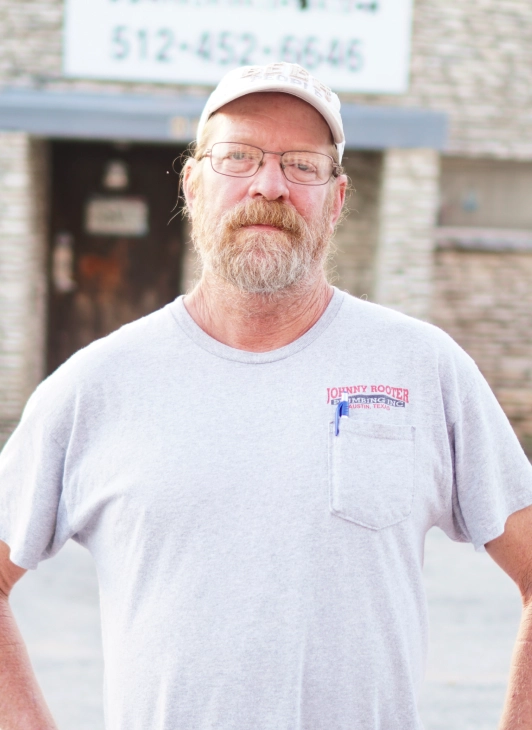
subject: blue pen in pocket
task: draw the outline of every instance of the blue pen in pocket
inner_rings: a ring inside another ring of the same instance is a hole
[[[335,435],[338,436],[340,427],[340,417],[349,417],[349,395],[345,392],[341,394],[341,398],[337,405],[335,413]]]

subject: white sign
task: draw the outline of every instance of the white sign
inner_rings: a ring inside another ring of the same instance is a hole
[[[102,197],[89,200],[85,209],[85,228],[86,232],[93,235],[118,236],[129,236],[140,237],[148,234],[148,204],[142,199],[125,197],[107,198]]]
[[[407,91],[409,66],[412,0],[66,0],[64,36],[64,72],[69,76],[105,79],[215,85],[228,70],[241,65],[263,65],[278,61],[301,64],[335,91],[399,93]]]

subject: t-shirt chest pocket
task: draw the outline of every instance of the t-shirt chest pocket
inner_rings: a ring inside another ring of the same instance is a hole
[[[407,518],[411,512],[414,493],[415,427],[408,425],[397,425],[361,422],[353,418],[342,418],[338,436],[335,435],[334,422],[329,425],[329,489],[330,509],[333,514],[370,529],[379,530],[396,524]]]

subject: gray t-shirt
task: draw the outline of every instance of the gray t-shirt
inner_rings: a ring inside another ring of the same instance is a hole
[[[453,539],[471,542],[478,548],[502,533],[507,515],[532,503],[532,470],[497,402],[472,360],[442,330],[336,290],[324,315],[304,336],[287,346],[264,354],[238,351],[213,340],[192,321],[181,299],[80,351],[38,387],[0,460],[0,538],[10,545],[14,562],[28,569],[56,553],[70,536],[89,549],[95,559],[100,586],[105,664],[105,711],[108,730],[374,730],[421,727],[416,702],[425,662],[427,621],[422,574],[424,537],[429,528],[437,524]],[[349,394],[350,415],[341,419],[338,437],[332,419],[342,391]]]

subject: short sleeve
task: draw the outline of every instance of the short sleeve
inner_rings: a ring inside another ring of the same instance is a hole
[[[462,375],[458,399],[457,416],[450,429],[450,442],[453,458],[453,521],[456,534],[450,536],[472,542],[476,550],[482,550],[485,544],[503,533],[507,518],[513,513],[532,504],[532,468],[506,416],[489,386],[472,360],[463,353],[467,372]]]
[[[54,434],[54,409],[50,407],[49,387],[46,383],[41,385],[29,400],[20,423],[0,454],[0,539],[10,546],[12,562],[26,569],[35,569],[40,561],[55,554],[70,536],[68,515],[63,495],[63,475],[65,454]]]

